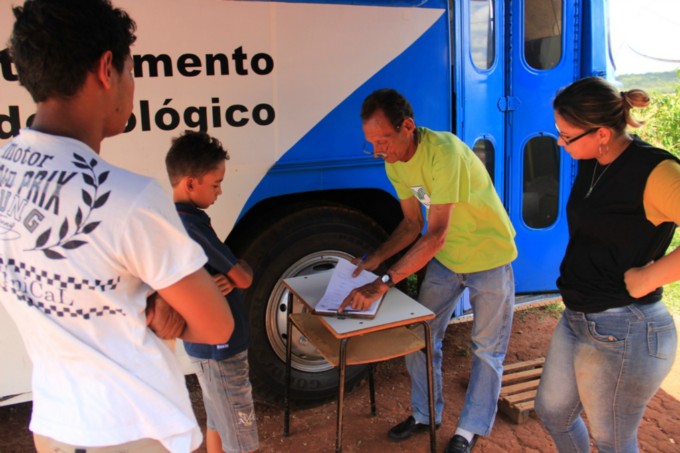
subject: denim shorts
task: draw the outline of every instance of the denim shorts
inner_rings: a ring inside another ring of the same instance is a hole
[[[201,387],[207,418],[207,428],[219,432],[223,449],[227,453],[256,451],[259,447],[259,441],[251,387],[249,379],[249,367],[247,357],[247,350],[227,359],[219,361],[210,359],[191,359]]]

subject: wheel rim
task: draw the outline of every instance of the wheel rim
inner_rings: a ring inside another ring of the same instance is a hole
[[[274,286],[267,304],[266,329],[269,342],[272,348],[281,361],[285,362],[286,356],[286,330],[287,326],[286,317],[288,308],[289,292],[283,283],[283,279],[298,276],[311,275],[334,268],[339,257],[350,260],[354,257],[342,251],[320,251],[303,257],[291,265],[281,276]],[[305,372],[318,373],[326,371],[333,368],[318,352],[316,348],[312,347],[308,340],[295,329],[292,329],[292,353],[291,364],[294,369]],[[303,312],[302,303],[296,303],[294,307],[294,312]]]

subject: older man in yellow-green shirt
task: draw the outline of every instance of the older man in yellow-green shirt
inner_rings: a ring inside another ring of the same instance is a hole
[[[356,275],[363,269],[374,270],[384,261],[413,244],[408,250],[383,276],[349,294],[341,306],[363,310],[398,282],[427,265],[426,275],[417,300],[437,314],[430,323],[433,339],[433,363],[435,395],[435,425],[440,425],[444,404],[441,379],[442,343],[446,329],[462,292],[468,287],[474,318],[472,336],[472,372],[458,426],[445,451],[454,453],[471,451],[478,436],[490,435],[495,417],[505,355],[511,331],[514,302],[514,280],[511,262],[518,256],[514,240],[515,232],[484,165],[470,149],[453,134],[416,127],[411,106],[402,95],[391,89],[381,89],[369,95],[364,102],[361,113],[363,130],[367,141],[373,146],[373,155],[385,159],[387,174],[399,197],[404,218],[387,240],[363,260],[356,260]],[[430,429],[425,353],[421,351],[406,356],[406,362],[412,383],[412,415],[389,430],[388,437],[397,441]],[[422,205],[427,213],[427,231],[420,237],[424,224]]]

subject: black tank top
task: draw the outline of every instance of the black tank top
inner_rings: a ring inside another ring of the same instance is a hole
[[[578,172],[567,206],[568,223],[570,236],[557,283],[566,306],[573,310],[589,313],[636,303],[652,303],[661,299],[662,287],[639,299],[632,298],[626,290],[623,275],[630,268],[643,266],[652,260],[656,260],[662,257],[670,243],[676,226],[672,221],[655,226],[646,219],[643,203],[644,190],[650,173],[661,162],[667,159],[677,159],[669,153],[634,137],[634,142],[608,167],[599,165],[595,159],[579,162]],[[590,195],[586,196],[594,183]]]

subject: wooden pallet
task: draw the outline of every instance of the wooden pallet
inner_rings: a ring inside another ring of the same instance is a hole
[[[500,411],[506,415],[516,424],[520,424],[526,421],[534,409],[534,402],[543,367],[545,361],[544,357],[532,360],[505,365],[498,405]]]

